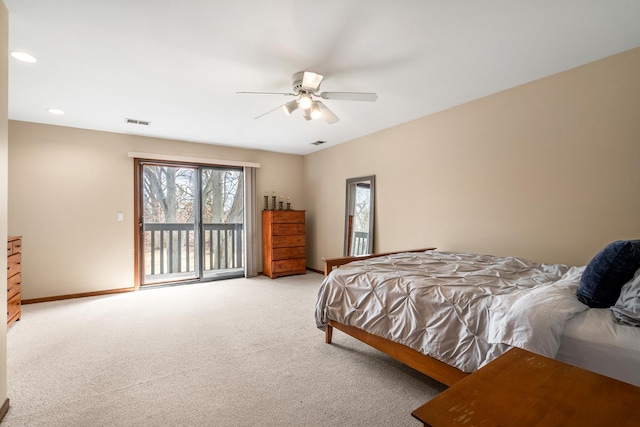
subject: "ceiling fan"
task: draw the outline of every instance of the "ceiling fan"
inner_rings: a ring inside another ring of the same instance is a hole
[[[283,95],[297,98],[254,118],[257,119],[281,108],[289,115],[300,107],[305,120],[309,120],[322,118],[329,124],[338,123],[339,119],[322,101],[313,98],[319,98],[333,100],[366,101],[371,102],[376,101],[378,97],[376,93],[355,92],[319,92],[320,85],[323,80],[324,76],[316,73],[304,71],[293,74],[292,81],[293,92],[287,93],[259,92],[236,92],[240,94]]]

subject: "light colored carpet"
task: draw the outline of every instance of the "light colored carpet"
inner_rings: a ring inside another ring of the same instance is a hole
[[[365,426],[420,426],[410,413],[446,387],[402,365],[339,331],[334,331],[334,345],[324,344],[324,334],[315,327],[314,313],[315,301],[322,276],[311,272],[307,275],[286,277],[273,280],[267,278],[237,279],[194,285],[157,288],[131,293],[27,305],[23,307],[22,319],[8,330],[8,391],[11,407],[1,426]]]

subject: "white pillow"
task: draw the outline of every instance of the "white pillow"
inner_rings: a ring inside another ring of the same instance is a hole
[[[610,308],[614,317],[614,321],[619,324],[640,327],[640,268],[635,273],[633,278],[622,287],[620,295],[615,305]]]

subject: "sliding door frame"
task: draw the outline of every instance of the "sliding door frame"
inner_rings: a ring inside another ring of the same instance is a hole
[[[213,170],[218,169],[238,171],[243,177],[244,182],[245,169],[237,166],[225,166],[215,165],[140,159],[136,158],[134,162],[134,216],[135,220],[134,229],[135,234],[134,245],[135,259],[134,266],[135,272],[134,287],[138,290],[142,287],[156,285],[155,283],[146,283],[145,258],[145,236],[144,201],[142,183],[144,168],[153,166],[190,169],[194,169],[194,198],[193,221],[194,233],[194,246],[193,273],[195,277],[158,282],[157,285],[181,284],[198,283],[213,280],[210,275],[206,276],[204,259],[205,253],[205,225],[203,221],[202,205],[203,201],[202,174],[204,170]],[[242,210],[246,211],[246,203],[244,199],[245,188],[241,188],[243,199]],[[222,278],[228,275],[232,277],[239,273],[224,273],[217,277]],[[245,235],[241,242],[243,247],[250,243]],[[243,273],[247,274],[244,265]],[[243,213],[243,222],[246,217]]]

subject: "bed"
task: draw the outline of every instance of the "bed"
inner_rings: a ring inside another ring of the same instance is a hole
[[[319,290],[316,308],[316,325],[325,332],[325,341],[331,344],[334,327],[382,351],[417,370],[447,385],[452,385],[513,347],[518,347],[560,360],[640,386],[640,327],[614,324],[609,309],[594,309],[577,300],[576,295],[585,267],[571,267],[560,264],[541,264],[519,258],[439,251],[428,249],[355,258],[326,259],[325,278]]]

